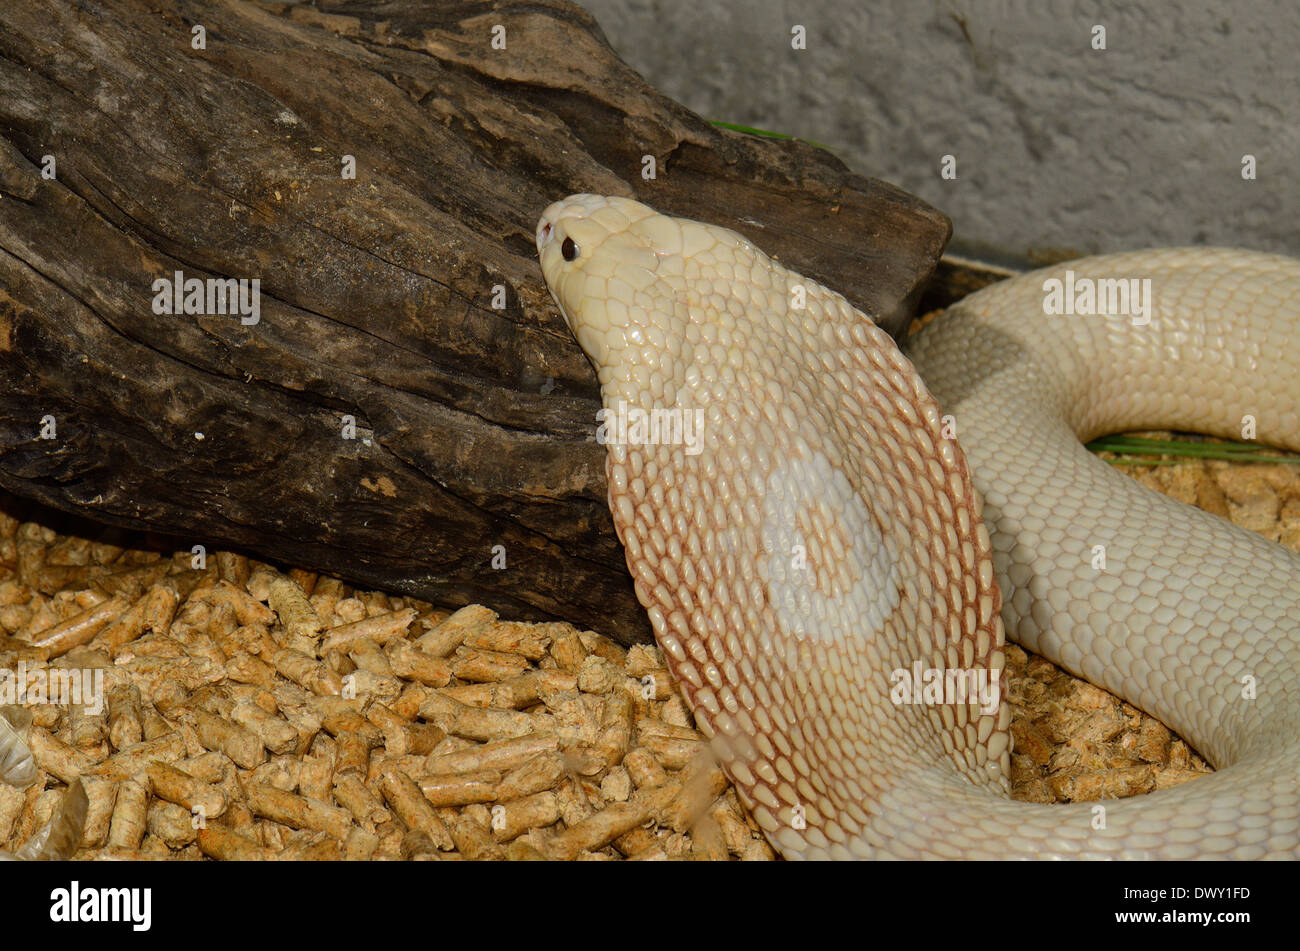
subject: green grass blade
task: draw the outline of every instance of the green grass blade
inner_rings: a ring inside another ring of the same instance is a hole
[[[1214,459],[1234,462],[1300,464],[1300,456],[1282,456],[1257,443],[1184,441],[1147,437],[1117,435],[1099,438],[1086,445],[1089,450],[1095,452],[1109,452],[1122,456],[1140,456],[1144,457],[1171,456],[1176,458],[1163,460],[1122,458],[1111,460],[1114,464],[1135,465],[1164,465],[1177,464],[1182,459]]]
[[[1109,436],[1095,440],[1090,444],[1106,451],[1139,450],[1158,452],[1192,452],[1201,453],[1208,452],[1230,454],[1255,454],[1266,451],[1267,447],[1255,443],[1209,442],[1161,439],[1157,438],[1132,436]]]
[[[771,139],[799,141],[829,152],[834,152],[831,147],[822,143],[786,134],[718,120],[709,120],[711,124],[717,127],[729,130]]]

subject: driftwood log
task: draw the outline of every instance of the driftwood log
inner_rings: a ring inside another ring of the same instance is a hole
[[[918,299],[951,230],[946,217],[896,188],[851,174],[834,156],[807,146],[722,131],[658,93],[614,55],[592,18],[571,3],[245,3],[232,0],[25,0],[0,7],[0,488],[111,525],[164,532],[190,544],[234,547],[277,561],[452,605],[478,600],[519,618],[562,617],[630,642],[648,635],[605,504],[604,449],[593,441],[599,387],[548,296],[536,262],[532,230],[543,206],[576,190],[634,195],[666,211],[732,226],[797,270],[839,289],[866,311],[897,328]],[[183,279],[260,281],[259,311],[192,313],[181,296],[157,290],[180,273]]]

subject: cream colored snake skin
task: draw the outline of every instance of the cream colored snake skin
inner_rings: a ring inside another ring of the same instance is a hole
[[[547,208],[537,229],[541,268],[567,322],[598,371],[607,419],[609,501],[639,598],[695,716],[767,837],[786,858],[1297,857],[1300,843],[1300,558],[1258,536],[1149,491],[1088,454],[1079,440],[1126,428],[1176,428],[1239,436],[1244,415],[1254,416],[1260,441],[1300,450],[1300,263],[1276,256],[1221,249],[1149,251],[1072,262],[1077,277],[1151,279],[1151,319],[1044,315],[1044,271],[1011,279],[968,297],[910,342],[911,359],[841,296],[790,271],[729,230],[663,215],[629,199],[576,195]],[[1161,718],[1220,769],[1210,777],[1130,800],[1051,806],[1009,800],[1009,709],[1004,701],[975,706],[959,686],[995,685],[1003,667],[1003,624],[1018,642]]]

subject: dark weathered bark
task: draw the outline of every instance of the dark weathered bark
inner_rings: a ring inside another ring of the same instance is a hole
[[[945,255],[938,264],[932,277],[924,289],[918,307],[918,312],[922,314],[945,308],[964,297],[997,281],[1005,279],[1019,272],[1000,265],[993,265],[952,255]]]
[[[606,506],[602,448],[594,442],[595,377],[547,295],[533,251],[533,227],[544,205],[576,190],[634,195],[663,209],[736,228],[793,267],[842,291],[867,312],[900,321],[919,293],[950,233],[947,218],[898,189],[853,175],[824,151],[720,131],[656,92],[615,56],[584,11],[562,2],[260,4],[171,0],[33,0],[0,7],[0,487],[111,524],[164,531],[452,604],[478,600],[520,617],[562,616],[627,641],[646,634]],[[155,314],[152,283],[179,270],[187,277],[261,280],[260,322],[246,327],[236,315]],[[657,179],[641,179],[644,155],[656,157]],[[356,156],[356,180],[341,176],[343,156]],[[55,157],[57,178],[40,177],[45,155]],[[191,48],[193,27],[204,27],[207,49]],[[53,418],[57,438],[40,439],[42,418]],[[506,570],[492,568],[493,545],[504,547]],[[506,50],[492,48],[493,27],[505,27]],[[505,309],[493,309],[494,284],[505,286]],[[356,439],[343,439],[346,415],[356,417]]]

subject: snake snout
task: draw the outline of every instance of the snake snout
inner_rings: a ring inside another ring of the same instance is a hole
[[[537,244],[539,248],[543,247],[550,239],[553,231],[553,226],[550,220],[544,216],[539,221],[536,238]]]

